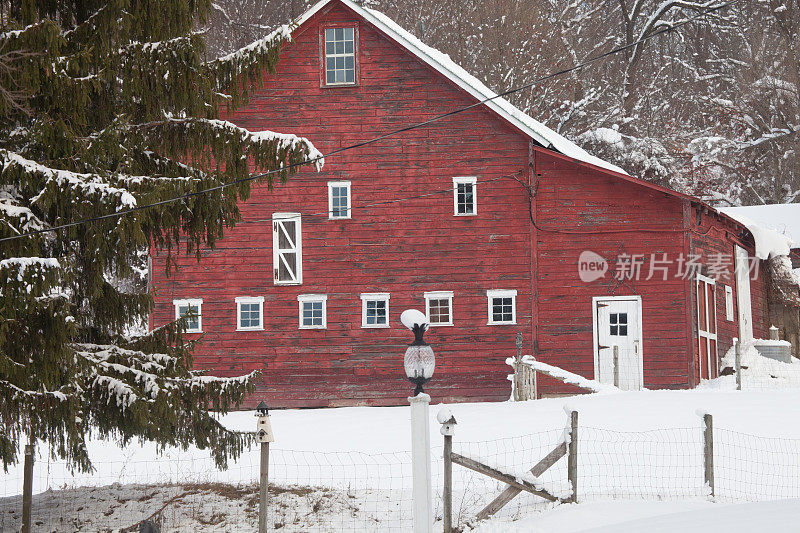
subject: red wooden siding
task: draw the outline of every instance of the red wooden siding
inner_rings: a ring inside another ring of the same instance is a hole
[[[172,298],[202,297],[205,338],[196,358],[197,364],[231,376],[255,369],[264,369],[264,395],[276,406],[398,403],[411,391],[402,369],[402,355],[413,336],[399,324],[399,313],[409,307],[424,310],[424,291],[453,290],[455,327],[435,327],[426,336],[437,354],[437,371],[431,386],[437,398],[505,400],[509,395],[505,358],[514,351],[514,334],[519,330],[530,331],[530,262],[527,194],[515,180],[498,177],[527,171],[528,140],[487,110],[476,109],[433,125],[329,158],[322,173],[306,171],[271,191],[260,187],[241,208],[243,221],[198,263],[184,258],[180,275],[165,280],[159,260],[153,263],[159,303],[154,320],[157,325],[173,318]],[[473,103],[466,95],[366,24],[360,24],[360,85],[356,87],[319,88],[318,24],[355,19],[340,7],[316,16],[284,51],[276,74],[232,120],[245,128],[293,132],[310,138],[323,153],[428,118],[433,110],[439,113]],[[275,212],[302,212],[303,280],[302,286],[273,286],[271,216]],[[517,289],[517,325],[487,326],[487,289]],[[390,329],[361,329],[361,292],[390,292]],[[235,332],[236,296],[265,296],[265,332]],[[327,330],[298,330],[298,294],[327,293]],[[452,177],[477,175],[477,217],[453,216]],[[327,181],[352,181],[352,220],[327,220]],[[438,191],[442,194],[368,207],[364,206]]]
[[[691,200],[589,166],[531,144],[526,136],[485,108],[475,108],[434,124],[330,157],[321,173],[305,170],[282,186],[256,188],[241,209],[243,221],[197,263],[193,258],[179,257],[180,272],[166,278],[162,259],[155,250],[152,271],[156,303],[151,326],[174,320],[173,299],[202,298],[203,342],[197,352],[195,364],[219,375],[237,375],[257,369],[264,373],[263,385],[248,406],[264,398],[275,407],[403,403],[411,389],[403,373],[402,356],[412,336],[397,320],[405,308],[425,309],[424,291],[454,291],[453,327],[434,327],[425,335],[437,355],[437,369],[429,388],[437,401],[506,400],[510,393],[505,359],[515,352],[514,337],[519,330],[525,335],[525,352],[590,378],[594,377],[592,297],[612,295],[641,295],[645,387],[676,388],[693,386],[694,319],[690,281],[673,276],[613,283],[613,260],[619,254],[665,254],[672,260],[693,250],[732,249],[734,226],[698,236],[707,226],[695,228]],[[248,129],[291,132],[308,137],[324,153],[475,103],[474,99],[337,2],[308,20],[284,49],[278,67],[247,106],[228,119]],[[320,29],[323,25],[358,22],[358,86],[329,88],[321,87]],[[302,216],[303,285],[273,285],[272,214],[298,211]],[[517,325],[487,325],[487,289],[517,289]],[[362,329],[360,293],[390,292],[390,329]],[[327,330],[299,329],[297,295],[327,294]],[[236,331],[236,296],[264,296],[264,331]],[[452,177],[477,176],[477,216],[453,216]],[[328,180],[352,183],[352,220],[328,220]],[[587,284],[578,279],[577,256],[589,249],[612,261],[612,270],[603,279]],[[724,323],[724,293],[717,293],[721,350],[736,329]],[[542,379],[542,393],[566,392],[565,387]],[[753,310],[756,335],[763,331],[762,309]],[[753,303],[761,302],[763,282],[752,283]]]
[[[750,257],[754,256],[754,242],[749,233],[743,240],[741,228],[729,220],[703,209],[702,214],[698,216],[700,208],[696,207],[692,212],[691,252],[700,257],[703,268],[703,274],[716,280],[716,303],[718,350],[718,357],[721,358],[733,345],[733,339],[739,337],[737,286],[735,274],[735,248],[737,244],[747,250]],[[750,283],[753,325],[754,338],[767,338],[768,332],[766,301],[766,280],[765,263],[759,261],[759,269]],[[733,320],[727,320],[724,286],[730,286],[733,293]],[[714,256],[724,259],[720,264],[722,272],[716,274],[708,270]],[[696,356],[698,347],[696,343],[697,335],[697,320],[693,317],[692,324],[693,350]],[[699,384],[699,369],[692,366],[693,385]],[[692,312],[696,313],[696,294],[692,291]]]
[[[687,387],[687,336],[685,327],[686,283],[679,278],[645,280],[651,254],[666,253],[671,259],[685,250],[683,233],[672,231],[683,226],[682,199],[640,185],[627,182],[543,150],[536,150],[536,171],[539,176],[536,199],[537,226],[545,231],[538,231],[537,256],[539,277],[537,307],[539,311],[538,334],[540,359],[588,377],[594,377],[592,297],[638,295],[642,298],[643,353],[645,358],[643,369],[645,386],[655,388]],[[586,284],[578,278],[578,257],[583,250],[590,250],[609,260],[610,269],[602,279]],[[614,258],[624,253],[645,255],[649,260],[642,268],[642,279],[618,283],[614,281]],[[605,233],[613,230],[631,230],[623,233]],[[644,233],[644,227],[655,231]]]

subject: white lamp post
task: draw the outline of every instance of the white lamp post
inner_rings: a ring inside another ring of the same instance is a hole
[[[404,366],[407,377],[415,385],[414,396],[408,398],[411,406],[412,452],[413,496],[413,533],[431,533],[433,522],[431,479],[429,409],[430,397],[423,392],[423,385],[432,378],[435,366],[435,358],[432,348],[424,341],[423,336],[429,325],[426,317],[421,311],[410,309],[401,313],[401,322],[415,334],[414,342],[408,346],[404,359]]]

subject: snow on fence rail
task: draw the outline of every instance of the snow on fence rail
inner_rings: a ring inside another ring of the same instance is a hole
[[[555,366],[539,361],[529,355],[525,355],[518,361],[512,358],[507,358],[506,363],[517,369],[515,365],[522,366],[554,378],[571,385],[596,393],[614,393],[621,392],[621,389],[613,385],[602,383],[596,380],[584,378],[584,377]]]
[[[763,390],[800,389],[800,358],[792,356],[790,342],[774,339],[754,339],[740,345],[737,361],[736,345],[732,346],[719,362],[720,377],[702,381],[700,388],[722,389]],[[605,358],[600,359],[597,370],[599,376],[595,379],[589,379],[564,369],[537,360],[529,355],[507,358],[505,362],[514,369],[514,375],[508,377],[513,383],[513,398],[517,401],[537,398],[537,372],[590,392],[603,394],[616,393],[628,390],[638,390],[643,389],[641,361],[636,351],[614,346],[608,350]]]

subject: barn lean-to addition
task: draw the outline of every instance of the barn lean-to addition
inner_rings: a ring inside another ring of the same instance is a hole
[[[515,353],[515,334],[522,332],[525,353],[587,377],[608,380],[611,345],[620,346],[623,385],[628,388],[687,388],[716,373],[718,358],[739,335],[765,337],[764,276],[734,275],[735,261],[745,266],[754,253],[754,239],[743,226],[693,198],[641,181],[594,157],[498,98],[426,125],[328,158],[321,172],[306,170],[271,190],[259,186],[241,207],[242,221],[197,262],[193,257],[178,257],[179,271],[166,275],[163,253],[152,250],[152,284],[156,305],[150,327],[167,323],[191,309],[200,315],[191,321],[191,335],[203,334],[194,363],[219,375],[237,375],[261,369],[264,383],[253,399],[284,407],[402,403],[410,392],[401,357],[412,338],[398,320],[403,309],[417,308],[428,314],[433,325],[426,337],[436,351],[436,373],[429,387],[436,400],[506,400],[509,396],[507,357]],[[308,138],[324,153],[471,105],[495,94],[470,75],[380,14],[345,0],[324,0],[300,18],[276,68],[246,106],[227,119],[250,130],[288,131]],[[563,385],[542,381],[541,393],[567,392]],[[593,280],[592,267],[607,271]]]

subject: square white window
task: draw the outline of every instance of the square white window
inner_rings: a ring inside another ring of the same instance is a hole
[[[454,209],[454,216],[471,216],[477,214],[477,200],[476,187],[477,179],[474,177],[453,177]]]
[[[202,299],[181,299],[172,301],[175,307],[175,320],[185,317],[187,317],[185,333],[202,333]]]
[[[734,321],[734,313],[733,292],[731,286],[724,286],[725,300],[726,320],[730,321]]]
[[[516,302],[517,290],[487,290],[488,310],[488,325],[516,324]]]
[[[238,297],[235,299],[237,308],[237,331],[259,330],[263,330],[263,307],[264,297]]]
[[[274,213],[272,217],[273,233],[273,277],[275,285],[298,285],[302,283],[302,251],[301,218],[300,213]]]
[[[347,181],[337,181],[335,182],[328,182],[328,193],[329,219],[351,219],[351,182]]]
[[[327,295],[311,294],[306,294],[297,296],[299,304],[299,329],[326,329],[327,325],[326,309]]]
[[[390,293],[361,293],[362,305],[362,328],[389,328],[389,307]]]
[[[324,33],[325,59],[325,79],[326,85],[352,85],[356,83],[355,70],[355,38],[356,32],[354,27],[347,27],[343,28],[325,28]]]
[[[431,326],[453,326],[453,311],[452,307],[453,301],[453,291],[434,291],[424,293],[426,304],[426,315]]]

